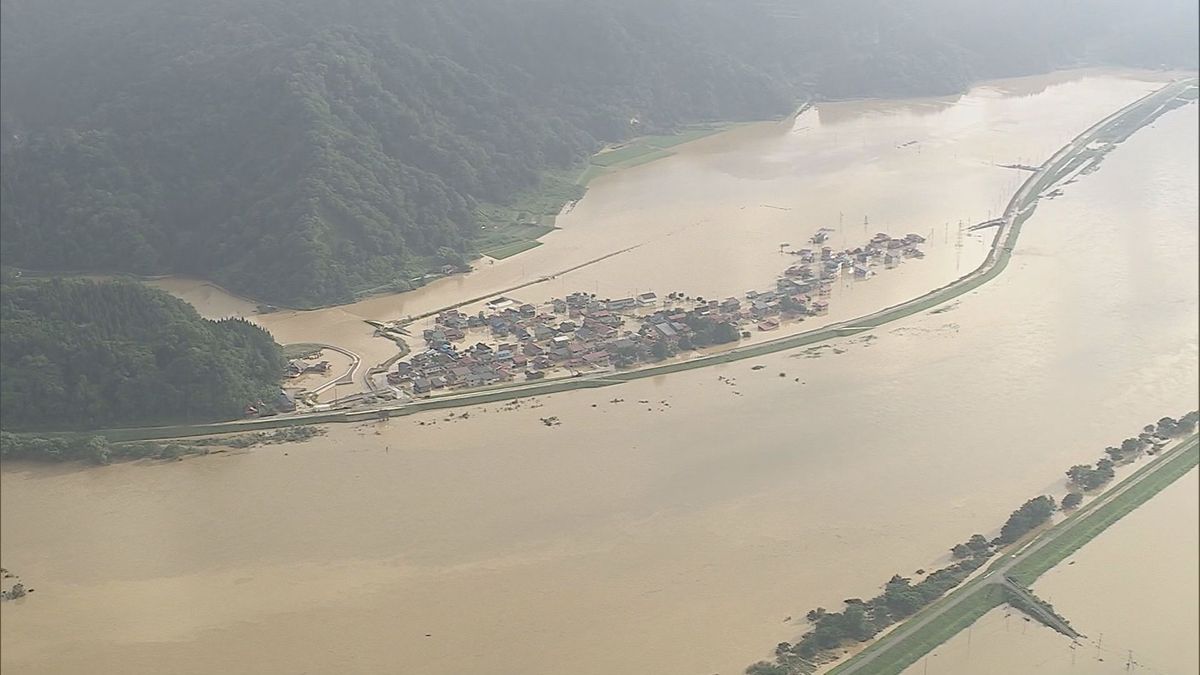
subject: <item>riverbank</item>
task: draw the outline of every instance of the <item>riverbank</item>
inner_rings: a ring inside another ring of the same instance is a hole
[[[915,620],[910,617],[953,590],[996,555],[1014,547],[1020,546],[1010,557],[1019,555],[1031,564],[1057,563],[1053,556],[1062,551],[1063,557],[1113,522],[1127,511],[1119,511],[1108,519],[1088,520],[1088,528],[1073,530],[1075,537],[1058,537],[1055,546],[1025,541],[1029,532],[1041,530],[1059,509],[1052,495],[1041,495],[1029,500],[1011,515],[992,540],[977,532],[965,543],[951,547],[954,563],[928,573],[918,572],[923,578],[915,584],[907,577],[895,574],[885,587],[885,592],[869,600],[846,600],[843,612],[830,612],[818,607],[805,615],[813,628],[794,644],[779,643],[774,662],[758,662],[746,670],[751,675],[801,675],[811,672],[815,664],[836,661],[846,648],[868,642],[894,624]],[[1027,587],[1035,577],[1025,578],[1009,563],[991,582],[1004,586],[997,602],[1007,602],[1074,639],[1080,637],[1064,618],[1055,613],[1052,607],[1032,594]],[[1170,445],[1174,439],[1185,437],[1184,445],[1196,438],[1195,431],[1200,414],[1193,410],[1177,420],[1167,417],[1145,428],[1145,434],[1126,440],[1130,462],[1144,454],[1154,456],[1167,446],[1169,455],[1179,449]],[[897,654],[907,654],[918,648],[931,648],[923,638],[911,646],[897,647]],[[980,603],[963,601],[970,611],[982,613],[991,608]],[[1106,493],[1079,513],[1085,513],[1113,496]],[[955,613],[947,620],[956,625],[963,618]],[[994,563],[982,579],[991,576],[997,569]],[[1061,511],[1072,511],[1074,507],[1062,506]],[[863,660],[868,661],[878,657],[864,655]]]
[[[1122,675],[1128,673],[1200,673],[1200,648],[1194,639],[1200,627],[1193,600],[1200,596],[1196,577],[1200,505],[1200,480],[1195,467],[1038,579],[1034,589],[1041,598],[1052,599],[1056,608],[1087,636],[1073,641],[1037,623],[1023,621],[1020,613],[1002,604],[904,670],[903,675],[1057,675],[1068,672],[1092,675]]]
[[[1196,91],[1193,79],[1173,82],[1111,114],[1075,138],[1042,164],[1038,172],[1030,174],[1012,196],[1004,210],[1004,222],[996,232],[985,259],[977,268],[953,282],[915,298],[873,313],[829,325],[815,330],[735,348],[731,350],[694,359],[635,370],[515,386],[476,394],[466,394],[399,405],[385,405],[362,411],[344,411],[195,426],[107,430],[95,432],[113,440],[142,440],[306,424],[361,421],[381,416],[402,416],[428,410],[481,404],[584,388],[600,387],[756,357],[851,336],[944,304],[992,280],[1007,267],[1023,223],[1029,218],[1044,192],[1055,189],[1081,169],[1076,160],[1084,155],[1092,165],[1116,144],[1163,113],[1165,106],[1182,94]],[[1089,147],[1094,141],[1104,143],[1107,149]]]
[[[196,457],[183,462],[135,461],[101,467],[4,462],[0,490],[4,566],[31,573],[35,601],[3,608],[3,666],[33,675],[81,675],[98,671],[151,675],[170,662],[186,673],[254,671],[266,675],[301,671],[387,673],[398,668],[436,675],[470,671],[551,675],[570,662],[581,675],[734,673],[805,629],[783,619],[806,607],[833,607],[848,595],[870,597],[891,574],[945,566],[948,546],[985,523],[996,524],[1070,465],[1095,460],[1096,451],[1166,411],[1196,409],[1195,105],[1164,117],[1115,151],[1101,170],[1041,207],[1023,231],[1009,269],[996,280],[943,307],[812,353],[800,350],[561,396],[326,427],[326,435],[301,443]],[[1019,100],[1037,113],[1071,98],[1090,100],[1051,135],[1055,149],[1100,117],[1138,97],[1128,84],[1106,80],[1051,91],[1051,101]],[[630,171],[674,202],[657,177],[696,162],[684,155]],[[890,191],[922,195],[921,163],[912,174],[887,175]],[[885,138],[906,138],[891,115],[869,115]],[[1080,631],[1136,648],[1093,618]],[[1044,126],[1033,122],[993,138],[1014,145]],[[1142,606],[1123,596],[1117,611],[1162,612],[1170,597]],[[1039,581],[1036,590],[1075,620],[1079,611]],[[592,196],[606,204],[629,195],[606,181]],[[919,120],[939,129],[960,119],[956,112]],[[115,545],[132,538],[168,542],[153,548]],[[755,195],[732,202],[791,204]],[[811,141],[817,129],[778,139]],[[768,245],[800,237],[769,232]],[[1143,512],[1141,507],[1088,546]],[[1019,429],[1022,443],[995,429]]]
[[[928,652],[955,635],[1007,599],[1006,595],[995,590],[997,580],[1008,576],[1027,585],[1120,519],[1176,480],[1189,472],[1200,463],[1200,436],[1193,434],[1055,526],[1041,532],[1016,551],[997,559],[984,573],[917,614],[852,658],[829,671],[829,675],[847,675],[867,671],[875,675],[897,675]]]

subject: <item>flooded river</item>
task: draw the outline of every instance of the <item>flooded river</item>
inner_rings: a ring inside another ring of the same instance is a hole
[[[1037,581],[1034,589],[1087,636],[1077,644],[1035,622],[1026,622],[1021,614],[1002,606],[988,613],[971,627],[909,668],[904,675],[1007,675],[1011,673],[1114,675],[1131,672],[1185,675],[1200,672],[1200,650],[1195,639],[1200,626],[1196,613],[1200,516],[1200,478],[1195,468]]]
[[[838,344],[514,404],[428,414],[357,426],[333,426],[315,441],[171,463],[139,462],[99,468],[7,465],[0,477],[3,564],[38,592],[2,608],[3,669],[24,673],[531,673],[731,675],[801,632],[805,610],[875,593],[888,576],[945,563],[947,546],[1004,519],[1024,499],[1047,490],[1061,491],[1061,472],[1160,417],[1197,407],[1197,115],[1192,105],[1162,118],[1110,154],[1101,169],[1042,206],[1027,224],[1007,272],[938,313],[921,314]],[[332,329],[356,316],[404,315],[500,285],[523,264],[530,275],[592,257],[608,239],[691,251],[687,269],[656,271],[646,258],[616,256],[594,283],[622,292],[666,281],[695,294],[731,294],[777,274],[778,245],[825,225],[888,227],[918,232],[997,211],[1017,173],[989,162],[1039,161],[1091,123],[1155,86],[1152,81],[1122,74],[1078,74],[980,87],[960,99],[837,104],[785,124],[747,127],[688,146],[676,156],[602,179],[539,249],[402,298],[378,298],[327,313]],[[892,285],[884,274],[853,289],[865,306],[934,286],[984,250],[966,243],[952,255],[904,265],[913,286]],[[261,318],[285,341],[337,342],[304,333],[304,321],[279,314]],[[576,286],[602,271],[598,265],[577,271]]]
[[[663,297],[674,290],[705,297],[741,296],[745,291],[773,289],[776,277],[797,259],[781,252],[781,243],[801,247],[821,228],[831,228],[829,246],[848,249],[865,244],[876,231],[898,236],[911,232],[926,237],[925,257],[860,283],[845,278],[834,287],[828,315],[767,334],[754,331],[749,341],[767,339],[870,313],[948,283],[980,264],[994,231],[969,232],[966,228],[999,215],[1026,173],[1002,164],[1037,164],[1102,117],[1155,88],[1171,77],[1171,73],[1075,71],[986,83],[961,96],[895,101],[865,101],[822,104],[793,119],[744,126],[679,147],[674,156],[600,177],[593,182],[586,197],[558,219],[559,229],[544,237],[542,246],[502,261],[479,260],[473,273],[439,280],[414,292],[376,297],[345,306],[310,312],[283,311],[253,318],[283,342],[332,343],[359,354],[368,368],[396,354],[393,343],[376,337],[363,319],[390,320],[416,315],[534,283],[507,294],[524,302],[540,303],[578,290],[618,299],[649,290]],[[166,279],[156,284],[194,303],[206,316],[251,315],[255,306],[194,280]]]

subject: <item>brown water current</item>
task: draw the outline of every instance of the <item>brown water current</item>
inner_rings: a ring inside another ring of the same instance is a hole
[[[776,277],[797,259],[781,252],[780,243],[801,247],[820,227],[831,228],[829,246],[844,248],[862,245],[876,232],[925,235],[925,257],[861,283],[846,279],[835,286],[828,315],[767,334],[754,332],[751,340],[767,339],[872,312],[948,283],[981,263],[993,232],[965,229],[999,214],[1027,173],[997,165],[1040,162],[1100,118],[1161,85],[1172,74],[1135,71],[1068,71],[1043,76],[989,82],[961,96],[897,101],[861,101],[821,104],[793,119],[744,126],[679,147],[674,156],[603,176],[593,182],[586,197],[562,215],[542,246],[509,259],[477,261],[475,272],[439,280],[415,292],[375,297],[349,305],[309,312],[286,311],[251,317],[284,342],[329,342],[358,353],[369,367],[396,353],[391,342],[375,337],[363,319],[391,320],[420,314],[550,277],[509,294],[523,301],[538,303],[579,290],[615,298],[651,290],[663,296],[675,290],[705,297],[723,297],[772,288]],[[208,317],[252,312],[252,303],[231,298],[196,280],[166,279],[156,284],[191,301]]]
[[[170,463],[140,462],[104,467],[6,465],[0,476],[0,555],[37,593],[2,608],[0,666],[21,673],[530,673],[731,675],[802,632],[805,610],[875,593],[888,577],[945,562],[947,546],[1004,519],[1024,498],[1061,487],[1062,471],[1153,420],[1198,407],[1196,106],[1160,118],[1109,155],[1101,169],[1038,207],[1004,275],[950,305],[829,346],[512,404],[426,414],[355,426],[334,426],[314,441]],[[652,258],[615,256],[607,269],[584,267],[564,288],[592,282],[621,293],[662,283],[697,294],[729,294],[770,281],[782,266],[777,246],[843,217],[844,226],[919,231],[997,211],[1017,173],[989,163],[1041,159],[1098,119],[1155,86],[1140,75],[1091,73],[1036,82],[981,86],[958,100],[848,103],[819,109],[792,124],[752,126],[690,145],[674,157],[601,179],[541,248],[409,296],[378,298],[327,312],[329,330],[357,336],[354,317],[386,318],[432,307],[520,278],[588,259],[611,240],[659,247]],[[940,261],[935,253],[851,289],[861,306],[890,304],[957,275],[953,228]],[[285,341],[335,342],[306,332],[306,320],[281,313],[260,318]]]

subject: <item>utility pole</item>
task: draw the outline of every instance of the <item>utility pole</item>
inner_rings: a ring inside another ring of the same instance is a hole
[[[956,258],[956,271],[959,271],[961,267],[961,262],[963,243],[963,225],[961,219],[958,224],[958,228],[956,238],[956,247],[957,251]]]

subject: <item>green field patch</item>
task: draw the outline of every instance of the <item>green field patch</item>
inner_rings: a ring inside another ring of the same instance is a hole
[[[580,185],[587,186],[590,182],[590,181],[607,172],[605,168],[590,163],[578,176],[577,181]]]
[[[901,641],[891,643],[886,636],[861,653],[887,650],[871,662],[868,672],[872,675],[897,675],[935,648],[974,623],[990,610],[1006,602],[1007,595],[1003,586],[989,585],[956,605]],[[940,611],[939,606],[944,605],[944,600],[938,602],[908,620],[915,621],[928,611]],[[850,660],[829,671],[829,675],[835,675],[855,661]]]
[[[503,259],[531,249],[540,246],[542,242],[534,240],[522,240],[487,249],[481,251],[482,255],[497,259]]]
[[[285,345],[281,348],[286,359],[299,359],[308,357],[316,354],[324,349],[323,345],[312,343],[295,343]]]
[[[1050,542],[1012,568],[1009,575],[1022,584],[1027,586],[1101,533],[1113,524],[1145,502],[1179,478],[1185,475],[1200,463],[1200,444],[1193,443],[1190,448],[1173,458],[1153,475],[1130,488],[1092,512],[1080,513],[1060,524],[1061,532]],[[1152,467],[1146,466],[1140,471],[1146,471]]]
[[[642,141],[635,141],[621,147],[602,152],[592,157],[591,163],[598,166],[610,168],[620,165],[649,153],[657,152],[661,149]]]
[[[727,125],[686,129],[676,134],[644,136],[630,141],[623,145],[594,155],[591,160],[591,164],[606,168],[631,167],[674,154],[666,149],[716,133],[725,129]]]
[[[620,147],[594,155],[590,160],[568,168],[545,172],[537,186],[515,194],[505,203],[482,203],[475,209],[482,227],[474,239],[475,250],[484,255],[499,259],[518,254],[539,245],[538,239],[553,230],[557,215],[569,204],[582,198],[590,181],[610,171],[639,165],[672,155],[665,149],[721,131],[725,126],[704,126],[686,129],[677,134],[649,136],[636,139]]]
[[[696,140],[726,130],[731,125],[719,125],[715,126],[706,126],[691,128],[683,130],[678,133],[669,135],[659,135],[646,137],[647,143],[659,148],[667,148]]]
[[[651,149],[646,152],[626,160],[619,165],[621,169],[630,168],[655,161],[667,157],[671,156],[675,154],[668,150],[658,149]]]

